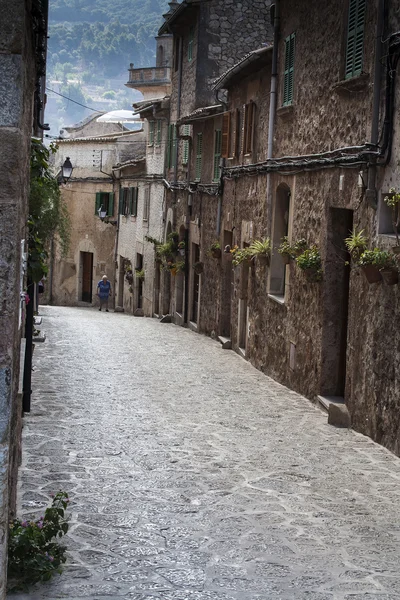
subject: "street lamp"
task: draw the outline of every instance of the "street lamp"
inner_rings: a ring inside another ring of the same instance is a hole
[[[63,164],[61,168],[62,174],[62,179],[65,184],[70,178],[72,174],[73,168],[69,157],[67,157]]]

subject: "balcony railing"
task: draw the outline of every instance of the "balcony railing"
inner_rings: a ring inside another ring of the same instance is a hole
[[[153,85],[161,84],[166,83],[170,83],[171,79],[171,67],[150,67],[148,68],[133,68],[129,69],[129,80],[128,84]]]

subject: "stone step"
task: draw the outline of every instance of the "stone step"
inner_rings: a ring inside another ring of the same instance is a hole
[[[232,347],[232,343],[231,339],[223,336],[219,336],[218,339],[218,340],[222,345],[222,349],[231,349]]]
[[[347,428],[351,428],[351,422],[350,415],[345,402],[344,398],[339,396],[322,396],[318,396],[318,401],[320,405],[328,414],[328,424],[338,427]]]

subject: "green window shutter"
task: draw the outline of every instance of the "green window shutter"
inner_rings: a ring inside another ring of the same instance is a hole
[[[171,151],[172,129],[173,125],[168,125],[168,134],[166,152],[166,163],[167,169],[171,168]]]
[[[133,207],[133,187],[129,187],[128,195],[129,209],[129,214],[132,215]]]
[[[176,158],[177,138],[177,130],[176,125],[172,125],[172,148],[171,153],[172,151],[171,162],[171,166],[174,168],[176,165]]]
[[[202,162],[202,147],[203,139],[202,141],[203,136],[201,132],[197,134],[196,155],[195,178],[198,182],[201,178]]]
[[[193,58],[193,54],[194,34],[194,27],[192,26],[189,31],[188,51],[188,61],[191,62]]]
[[[136,217],[137,216],[138,200],[138,189],[137,187],[132,189],[134,190],[133,194],[133,206],[132,215]]]
[[[114,216],[114,192],[113,192],[109,193],[108,209],[107,216]]]
[[[161,120],[157,120],[157,126],[156,141],[157,145],[159,145],[161,144],[162,136],[162,122]]]
[[[188,164],[189,154],[189,140],[185,139],[183,142],[183,147],[182,164],[186,165]],[[190,134],[190,125],[184,125],[183,132],[184,136],[189,136]]]
[[[220,177],[220,164],[222,144],[222,130],[215,130],[214,154],[213,177],[213,181],[218,181]]]
[[[293,33],[285,39],[285,61],[284,82],[283,105],[291,105],[293,101],[294,66],[295,46],[295,34]]]
[[[122,215],[123,213],[123,208],[124,192],[124,188],[120,187],[119,190],[119,199],[118,214]]]
[[[153,121],[149,121],[149,130],[148,141],[148,145],[152,145],[154,144],[154,140],[155,122]]]
[[[361,74],[363,63],[364,39],[364,28],[366,8],[366,0],[350,0],[348,20],[348,29],[346,55],[345,70],[345,78],[350,78]]]
[[[98,212],[101,206],[101,192],[96,192],[95,207],[95,215],[98,216],[99,216],[99,212]]]

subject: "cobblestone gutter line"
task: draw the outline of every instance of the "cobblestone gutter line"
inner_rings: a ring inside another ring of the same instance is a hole
[[[157,321],[83,309],[43,308],[46,342],[35,349],[33,412],[25,420],[19,507],[26,514],[40,514],[52,491],[62,488],[71,495],[71,525],[68,542],[70,560],[63,576],[27,595],[9,596],[15,600],[121,600],[394,600],[400,598],[399,550],[400,461],[388,451],[352,431],[338,430],[327,425],[325,416],[311,402],[264,376],[233,352],[222,351],[218,343],[173,325],[162,325]]]

